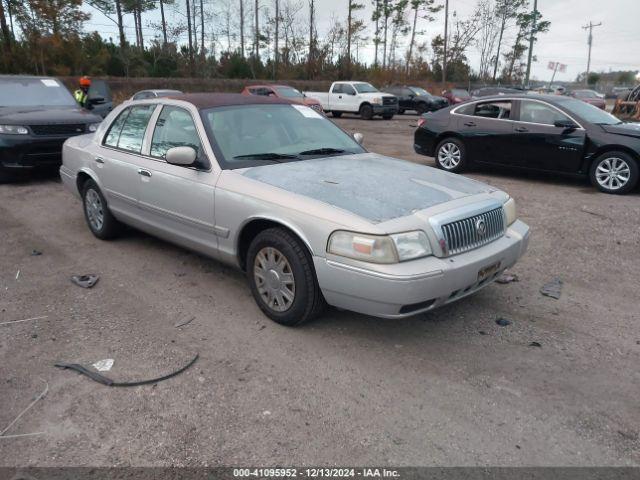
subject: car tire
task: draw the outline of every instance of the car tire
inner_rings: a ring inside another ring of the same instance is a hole
[[[463,171],[466,166],[466,150],[463,143],[458,138],[450,137],[442,140],[437,146],[435,152],[435,161],[437,167],[446,171],[457,173]]]
[[[119,233],[121,229],[121,224],[112,214],[108,208],[106,200],[100,189],[93,180],[87,180],[82,187],[82,192],[83,210],[87,224],[92,233],[98,238],[104,240],[115,238]]]
[[[13,182],[11,181],[15,180],[15,178],[11,173],[7,172],[4,168],[0,166],[0,184]]]
[[[287,230],[280,228],[270,228],[259,233],[250,244],[247,255],[246,272],[251,291],[256,302],[265,315],[277,323],[288,326],[294,326],[318,317],[327,306],[318,284],[311,257],[303,243]]]
[[[383,114],[382,117],[385,120],[391,120],[393,118],[394,114]]]
[[[332,116],[336,118],[340,118],[342,116],[342,112],[334,111],[332,111]]]
[[[416,111],[417,115],[421,115],[425,113],[427,110],[427,108],[425,104],[423,103],[419,103],[417,106]]]
[[[638,162],[632,156],[625,152],[619,151],[610,151],[602,154],[595,159],[592,163],[589,171],[589,175],[591,183],[602,192],[613,194],[625,194],[632,190],[638,182],[639,174]]]
[[[368,104],[365,104],[360,107],[360,111],[359,112],[362,119],[366,120],[370,120],[372,119],[374,115],[374,111],[372,106]]]
[[[398,112],[399,115],[404,115],[405,111],[404,109],[400,109]]]

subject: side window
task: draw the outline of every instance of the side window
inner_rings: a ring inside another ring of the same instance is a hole
[[[355,95],[355,89],[350,85],[345,84],[344,86],[343,84],[343,93],[349,95]]]
[[[161,158],[165,158],[167,150],[174,147],[183,146],[188,146],[194,148],[200,159],[202,150],[195,124],[190,113],[186,110],[182,108],[171,106],[164,106],[160,115],[157,120],[153,135],[150,154],[154,157]]]
[[[157,105],[140,105],[131,107],[130,112],[123,125],[118,144],[118,148],[135,153],[140,153],[142,146],[144,136],[148,122],[156,106]]]
[[[124,109],[112,123],[104,139],[103,144],[112,147],[117,147],[123,125],[129,113],[130,108]]]
[[[344,93],[343,90],[343,84],[341,84],[337,83],[339,84],[334,84],[332,91],[332,93]]]
[[[557,121],[568,121],[569,118],[556,109],[542,103],[530,101],[522,101],[520,111],[520,121],[525,122],[552,125]]]
[[[405,96],[409,96],[413,95],[415,96],[414,92],[410,89],[408,88],[406,88],[402,90],[402,95]]]
[[[249,88],[248,90],[251,95],[257,95],[257,89],[255,88]]]
[[[473,115],[486,118],[501,119],[509,119],[511,115],[511,101],[497,101],[491,102],[477,103]]]
[[[473,115],[474,113],[475,108],[475,104],[469,104],[456,108],[456,113],[463,115]]]

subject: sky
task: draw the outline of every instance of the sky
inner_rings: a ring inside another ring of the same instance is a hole
[[[594,28],[590,71],[630,70],[640,70],[640,30],[638,26],[640,15],[640,0],[538,0],[538,9],[546,20],[552,22],[548,32],[540,35],[533,51],[538,60],[532,66],[532,80],[549,81],[553,72],[548,69],[548,62],[559,62],[567,65],[566,72],[556,74],[556,82],[573,81],[579,73],[586,71],[588,51],[588,32],[582,28],[590,22],[603,24]],[[331,27],[332,18],[346,19],[347,0],[316,0],[318,34],[321,38]],[[104,37],[111,37],[117,42],[117,27],[99,12],[89,7],[84,7],[93,17],[85,25],[85,31],[98,30]],[[431,38],[444,32],[444,9],[431,24],[425,22],[418,28],[426,32],[418,40],[430,42]],[[461,17],[470,15],[478,0],[449,0],[450,23],[454,12]],[[150,41],[157,33],[148,24],[159,23],[160,15],[158,11],[146,13],[143,17],[145,40]],[[357,13],[358,17],[370,23],[369,36],[373,35],[373,26],[370,21],[372,0],[360,0],[367,7]],[[361,47],[358,53],[361,61],[372,62],[374,54],[373,43]],[[479,55],[472,46],[467,55],[473,69],[478,70]],[[217,11],[226,0],[205,0],[205,10]],[[134,42],[133,18],[129,14],[125,19],[129,39]],[[307,0],[291,0],[304,6],[300,22],[307,21]],[[273,8],[273,0],[259,0],[268,8]],[[173,13],[169,7],[168,19],[179,19],[179,14]],[[176,0],[176,5],[184,10],[184,0]],[[253,0],[245,0],[248,6],[253,4]],[[238,0],[230,0],[234,5]],[[407,38],[402,45],[409,43]],[[445,0],[439,0],[443,5]]]

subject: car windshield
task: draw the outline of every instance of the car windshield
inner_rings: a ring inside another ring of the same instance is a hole
[[[111,95],[110,90],[108,86],[105,81],[99,80],[94,80],[90,86],[88,94],[90,98],[103,98],[106,102],[111,101]]]
[[[410,87],[410,91],[411,89],[416,95],[421,96],[430,97],[431,95],[430,93],[423,89],[419,87]]]
[[[213,146],[218,150],[222,157],[220,161],[222,167],[229,169],[248,167],[271,162],[299,161],[321,156],[354,154],[366,151],[350,136],[325,117],[308,107],[301,105],[277,104],[241,105],[211,108],[202,111],[201,115],[205,124]]]
[[[358,93],[367,93],[378,92],[379,90],[370,84],[368,83],[356,83],[352,85],[354,86],[354,87]]]
[[[0,78],[0,107],[54,107],[65,106],[69,107],[77,105],[69,91],[57,80],[49,78],[17,78]]]
[[[290,87],[276,87],[277,92],[283,97],[288,98],[303,98],[303,96],[301,92],[294,88]]]
[[[452,92],[452,94],[458,97],[468,97],[469,95],[469,94],[466,90],[462,89],[454,89],[450,92]]]
[[[568,98],[562,100],[562,106],[570,112],[579,116],[588,122],[600,125],[613,125],[622,123],[618,118],[588,103]]]

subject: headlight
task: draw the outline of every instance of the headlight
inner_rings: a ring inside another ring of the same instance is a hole
[[[382,98],[378,97],[376,97],[372,99],[372,103],[377,105],[382,104]]]
[[[517,218],[516,204],[514,198],[510,198],[504,203],[503,207],[505,212],[506,222],[507,226],[508,226],[515,222]]]
[[[93,132],[97,131],[98,127],[100,126],[101,122],[96,123],[88,124],[87,128],[89,132]]]
[[[418,231],[395,234],[387,236],[373,235],[344,231],[336,231],[330,236],[327,249],[328,253],[373,263],[387,264],[414,259],[430,255],[431,251],[426,234],[422,231]]]
[[[0,134],[23,135],[25,135],[29,133],[28,129],[27,128],[23,126],[13,125],[0,125]]]

